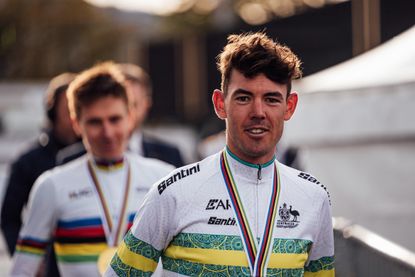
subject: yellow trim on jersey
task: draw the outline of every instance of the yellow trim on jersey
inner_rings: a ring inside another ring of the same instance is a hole
[[[154,272],[157,266],[157,262],[151,259],[145,257],[139,254],[133,252],[129,250],[123,240],[119,246],[117,252],[117,254],[119,258],[122,262],[123,263],[134,268],[145,272],[150,272],[148,271]]]
[[[93,243],[71,244],[64,244],[54,243],[54,245],[55,251],[57,255],[98,255],[103,251],[109,247],[106,243]]]
[[[217,265],[232,266],[248,267],[248,264],[245,252],[241,251],[194,248],[189,248],[170,245],[163,254],[166,256],[173,259],[182,259],[191,262],[196,263]],[[288,269],[299,268],[303,268],[308,257],[308,253],[298,254],[276,253],[272,253],[267,268],[274,268]]]
[[[308,258],[308,254],[306,253],[297,254],[293,253],[272,253],[267,267],[270,268],[291,269],[299,268],[303,268]]]
[[[21,245],[17,245],[16,247],[16,251],[29,254],[42,255],[46,254],[44,249],[39,249],[35,247],[25,246]]]

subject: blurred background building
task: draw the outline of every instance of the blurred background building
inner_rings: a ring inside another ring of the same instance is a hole
[[[187,163],[198,159],[197,144],[201,139],[223,128],[223,123],[216,119],[211,104],[211,92],[220,86],[220,75],[216,69],[216,56],[225,44],[227,34],[261,30],[291,47],[303,60],[304,79],[293,86],[300,91],[299,112],[288,126],[284,143],[298,148],[305,169],[316,174],[332,193],[334,216],[344,216],[415,252],[415,244],[411,234],[415,231],[415,208],[412,200],[415,190],[415,177],[410,176],[415,164],[415,128],[413,124],[414,88],[414,75],[401,79],[403,72],[414,72],[415,68],[404,67],[414,61],[414,42],[412,29],[412,39],[401,39],[402,48],[389,47],[366,59],[363,53],[410,29],[415,23],[415,2],[404,0],[173,0],[132,1],[88,0],[0,0],[0,196],[9,164],[38,133],[43,121],[43,96],[49,78],[65,71],[79,72],[100,61],[109,60],[139,64],[150,73],[153,83],[153,106],[146,125],[147,131],[179,146]],[[403,63],[389,63],[396,59]]]
[[[155,121],[164,121],[188,123],[198,126],[212,113],[210,102],[210,92],[218,86],[220,78],[215,66],[215,58],[225,43],[227,34],[245,31],[265,30],[268,34],[287,44],[302,58],[305,76],[351,58],[355,53],[359,53],[387,40],[412,26],[414,5],[411,1],[361,0],[355,2],[369,2],[370,12],[364,12],[364,7],[353,8],[352,1],[326,0],[285,0],[278,1],[264,0],[260,1],[244,0],[210,0],[154,1],[163,3],[172,2],[170,10],[150,14],[142,12],[95,6],[81,0],[0,0],[0,80],[44,80],[63,71],[78,72],[99,61],[110,59],[122,62],[135,62],[147,69],[153,79],[155,101],[150,120]],[[92,2],[109,5],[112,1],[88,0]],[[365,34],[371,40],[368,46],[361,40]],[[363,15],[374,19],[364,25]],[[121,3],[129,1],[113,1],[124,8],[129,8]],[[130,1],[139,3],[149,1]]]

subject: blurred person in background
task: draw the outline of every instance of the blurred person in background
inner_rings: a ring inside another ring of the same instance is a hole
[[[117,65],[126,79],[126,87],[130,92],[133,100],[134,124],[134,128],[131,134],[128,148],[131,152],[136,153],[144,157],[146,157],[158,159],[173,165],[176,167],[180,167],[184,165],[181,154],[177,147],[146,134],[142,131],[143,124],[152,105],[152,94],[151,81],[149,75],[140,67],[134,64],[128,63],[119,63]],[[84,154],[85,150],[73,155],[63,159],[73,159]]]
[[[135,120],[135,127],[130,139],[129,150],[145,157],[149,157],[159,159],[178,167],[184,166],[181,154],[178,148],[165,142],[143,133],[142,126],[152,105],[152,94],[151,81],[149,75],[139,66],[132,64],[119,64],[120,69],[126,79],[127,88],[131,91],[134,100]]]
[[[124,83],[124,78],[117,66],[112,63],[102,63],[78,75],[68,88],[68,97],[70,113],[74,128],[82,137],[87,154],[71,162],[48,171],[38,178],[30,195],[26,220],[21,230],[12,265],[11,276],[34,276],[40,265],[47,244],[52,238],[61,276],[100,276],[97,263],[100,255],[107,255],[118,243],[130,227],[137,208],[152,183],[172,170],[173,166],[155,159],[147,159],[131,153],[125,154],[133,122],[130,98]]]
[[[79,140],[72,127],[67,102],[66,91],[70,83],[77,76],[72,73],[63,73],[53,78],[50,82],[46,92],[46,114],[48,121],[47,127],[39,136],[36,142],[26,151],[12,164],[1,211],[1,228],[7,244],[9,254],[13,255],[18,236],[22,223],[22,212],[27,203],[30,191],[36,179],[45,171],[52,168],[59,163],[62,153],[75,153],[80,150],[70,148],[73,144]],[[56,276],[56,263],[52,262],[50,266],[51,276]]]
[[[289,48],[274,41],[261,32],[228,36],[228,42],[218,58],[218,67],[222,76],[221,90],[215,90],[212,99],[217,116],[226,122],[226,147],[221,151],[199,162],[177,169],[153,185],[144,202],[138,211],[132,228],[125,237],[104,276],[141,276],[155,270],[159,256],[162,260],[164,276],[193,276],[225,274],[232,276],[334,276],[334,247],[329,196],[324,187],[308,174],[289,167],[276,160],[276,147],[282,135],[285,122],[294,114],[299,96],[291,88],[291,80],[301,76],[300,60]]]

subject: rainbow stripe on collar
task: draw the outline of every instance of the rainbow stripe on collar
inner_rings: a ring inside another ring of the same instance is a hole
[[[122,158],[114,160],[108,160],[94,159],[94,163],[97,169],[98,169],[106,171],[116,170],[122,168],[124,164],[124,159],[122,156]]]

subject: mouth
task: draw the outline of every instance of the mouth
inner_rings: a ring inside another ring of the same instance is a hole
[[[258,137],[260,137],[264,135],[269,131],[268,128],[262,127],[248,127],[250,128],[246,128],[245,131],[246,132],[251,136]]]
[[[103,148],[107,149],[111,149],[115,147],[116,145],[114,142],[110,141],[103,141],[105,142],[101,142],[103,143],[101,144]]]

